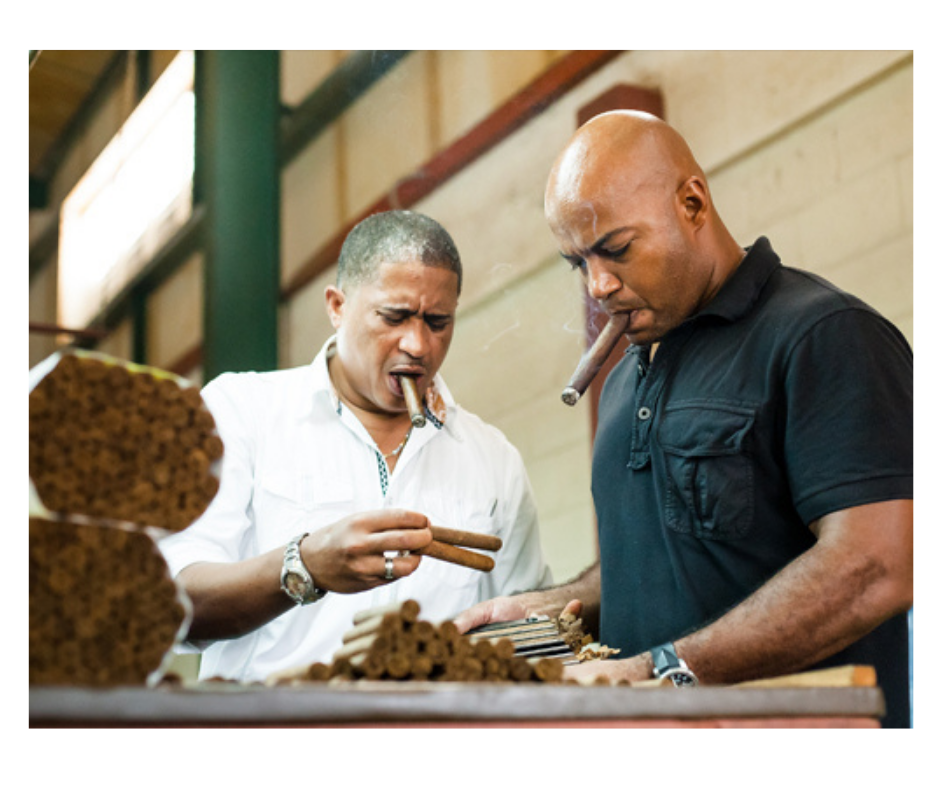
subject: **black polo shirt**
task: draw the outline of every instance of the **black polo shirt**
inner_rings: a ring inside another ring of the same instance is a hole
[[[734,606],[816,542],[807,524],[831,512],[877,501],[913,498],[913,353],[901,333],[870,307],[813,274],[782,266],[766,238],[760,238],[715,298],[701,312],[665,336],[651,364],[647,347],[632,346],[609,376],[600,401],[591,486],[598,520],[602,575],[601,642],[633,655],[696,630]],[[899,616],[824,664],[873,664],[887,696],[890,722],[905,724],[908,712],[906,616]]]

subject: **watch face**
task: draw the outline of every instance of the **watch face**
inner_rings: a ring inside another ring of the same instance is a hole
[[[697,682],[691,675],[685,672],[677,671],[670,676],[675,686],[695,686]]]
[[[283,582],[284,587],[291,596],[298,597],[303,595],[306,589],[306,584],[304,579],[301,575],[291,572],[289,572],[284,575]]]

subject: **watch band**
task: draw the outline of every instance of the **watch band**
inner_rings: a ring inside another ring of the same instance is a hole
[[[684,661],[678,656],[673,643],[669,642],[660,646],[655,647],[650,650],[653,664],[653,676],[660,679],[669,678],[675,686],[680,687],[695,686],[699,683],[697,678]]]
[[[309,533],[304,533],[293,538],[288,544],[285,550],[280,579],[281,589],[298,605],[306,605],[317,601],[325,595],[326,591],[317,588],[311,575],[303,562],[300,551],[300,544]]]

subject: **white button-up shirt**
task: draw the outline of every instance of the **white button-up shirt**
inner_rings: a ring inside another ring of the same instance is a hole
[[[200,677],[218,676],[246,681],[262,680],[275,671],[319,661],[330,662],[357,611],[406,599],[418,600],[422,618],[435,621],[451,618],[473,604],[491,597],[550,585],[551,573],[543,559],[534,500],[520,454],[499,430],[457,406],[439,376],[434,381],[448,411],[443,424],[432,418],[424,428],[413,430],[391,475],[374,441],[350,409],[341,405],[331,384],[326,361],[333,348],[332,338],[308,367],[263,373],[226,373],[207,385],[202,393],[225,445],[220,490],[206,512],[189,528],[159,542],[173,575],[195,562],[236,562],[285,545],[293,536],[323,528],[351,514],[390,507],[412,510],[426,515],[434,525],[499,535],[504,546],[494,555],[495,568],[488,574],[425,557],[414,574],[376,589],[353,594],[330,593],[314,604],[294,608],[245,637],[213,642],[204,649]]]

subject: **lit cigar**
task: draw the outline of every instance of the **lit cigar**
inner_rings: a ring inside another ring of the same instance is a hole
[[[422,404],[415,381],[412,377],[405,375],[398,375],[410,417],[413,426],[420,428],[426,425],[426,421]]]
[[[612,316],[598,336],[591,348],[583,356],[561,396],[563,402],[570,406],[575,405],[593,380],[613,350],[629,322],[629,313],[617,313]]]

